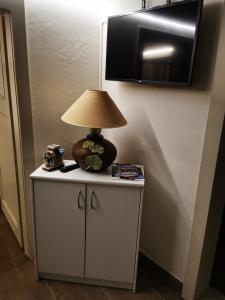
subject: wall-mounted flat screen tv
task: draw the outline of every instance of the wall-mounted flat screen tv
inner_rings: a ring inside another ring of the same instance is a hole
[[[157,7],[123,15],[108,18],[107,42],[106,67],[106,80],[127,81],[146,83],[189,86],[191,84],[199,27],[200,19],[202,8],[202,0],[186,0]]]

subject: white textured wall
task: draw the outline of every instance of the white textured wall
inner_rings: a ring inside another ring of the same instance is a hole
[[[198,91],[190,89],[162,88],[145,85],[108,81],[102,80],[102,89],[107,90],[123,112],[129,122],[125,128],[104,131],[105,136],[115,143],[119,150],[118,161],[134,163],[143,163],[145,167],[146,181],[144,200],[143,225],[141,247],[142,251],[161,266],[183,282],[184,277],[189,244],[200,165],[210,99],[210,93],[206,91]],[[102,75],[104,79],[105,59],[103,55]],[[102,44],[105,46],[105,37]]]
[[[42,158],[42,153],[45,151],[46,145],[53,143],[59,143],[67,148],[67,156],[70,155],[71,142],[80,138],[84,135],[85,130],[65,124],[59,119],[62,114],[75,100],[78,96],[88,88],[98,88],[98,80],[99,44],[100,27],[101,21],[105,19],[107,15],[141,8],[141,0],[98,0],[94,1],[90,0],[25,0],[27,31],[30,76],[34,132],[35,154],[36,165],[39,164]]]
[[[200,39],[200,54],[197,59],[198,71],[195,75],[195,82],[199,82],[191,89],[157,87],[146,85],[140,85],[125,83],[108,82],[102,81],[102,88],[107,89],[128,120],[129,125],[121,129],[105,130],[105,134],[116,144],[118,151],[118,160],[125,162],[142,162],[145,166],[147,182],[145,192],[144,214],[142,232],[142,248],[146,254],[164,268],[182,281],[184,277],[198,181],[199,172],[211,93],[210,88],[210,83],[213,77],[214,62],[210,58],[216,56],[216,43],[215,24],[208,21],[215,11],[214,6],[210,4],[222,1],[205,0],[208,8],[204,13],[207,17],[206,28]],[[99,41],[100,24],[106,15],[139,9],[141,5],[141,0],[107,0],[86,1],[74,0],[25,0],[26,8],[28,45],[32,101],[36,163],[41,162],[41,155],[49,143],[59,143],[66,147],[69,155],[72,139],[77,140],[85,134],[85,129],[61,123],[60,116],[86,88],[98,88]]]
[[[123,83],[104,80],[105,60],[105,37],[106,26],[103,27],[102,60],[102,89],[107,90],[126,116],[128,124],[125,128],[105,131],[105,135],[119,147],[118,160],[124,162],[143,163],[145,167],[146,179],[141,247],[142,251],[161,266],[180,280],[184,282],[196,198],[203,148],[208,117],[209,107],[212,95],[211,85],[214,77],[214,71],[220,25],[220,5],[223,1],[205,0],[199,42],[199,52],[197,56],[192,88],[170,88],[147,85],[141,85],[130,83]],[[202,50],[207,48],[207,54]],[[209,39],[209,33],[213,38]],[[215,31],[212,32],[213,25]]]
[[[217,166],[217,159],[225,113],[225,86],[224,82],[225,74],[225,62],[224,58],[225,42],[225,7],[224,3],[220,10],[223,14],[220,37],[218,48],[214,77],[211,94],[211,100],[207,125],[204,144],[197,194],[195,206],[195,212],[193,221],[190,248],[188,258],[185,280],[185,284],[183,290],[183,297],[188,300],[192,300],[195,296],[197,300],[199,296],[210,284],[211,274],[213,266],[215,253],[217,245],[220,228],[222,220],[225,202],[223,198],[223,189],[219,187],[217,176],[214,183],[214,173],[216,168],[222,169],[223,165]],[[213,192],[211,197],[212,189]],[[224,180],[222,176],[222,181]]]

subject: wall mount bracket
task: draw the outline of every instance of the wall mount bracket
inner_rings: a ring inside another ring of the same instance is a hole
[[[146,0],[142,0],[142,9],[146,9]],[[166,4],[171,4],[172,2],[172,0],[165,0]]]

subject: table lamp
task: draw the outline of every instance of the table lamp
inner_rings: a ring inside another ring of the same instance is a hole
[[[105,169],[115,160],[117,153],[116,147],[109,141],[105,139],[101,134],[101,128],[111,128],[122,127],[128,123],[106,91],[96,90],[86,90],[64,114],[61,118],[64,122],[74,125],[89,128],[89,134],[85,137],[73,145],[72,154],[75,161],[79,164],[81,168],[90,171],[100,171]]]

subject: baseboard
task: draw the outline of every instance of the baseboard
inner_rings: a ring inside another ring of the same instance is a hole
[[[181,293],[183,287],[183,283],[172,275],[166,271],[158,265],[153,261],[146,255],[141,251],[139,253],[139,260],[140,264],[145,264],[151,272],[156,272],[160,278],[162,278],[172,287],[178,292]]]
[[[211,298],[211,300],[215,299],[216,300],[225,300],[225,296],[224,296],[217,291],[211,287],[210,287],[200,296],[200,300],[207,300],[205,299],[210,300]]]

